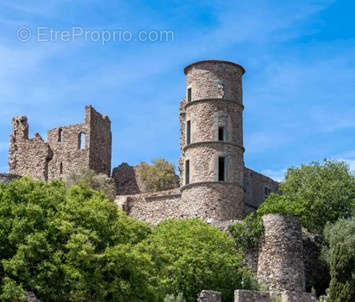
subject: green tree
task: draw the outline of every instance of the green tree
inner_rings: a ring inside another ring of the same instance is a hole
[[[270,213],[291,214],[300,217],[303,226],[312,232],[321,234],[327,222],[332,223],[336,222],[339,218],[350,217],[355,206],[355,177],[351,174],[348,166],[343,162],[326,160],[322,163],[314,163],[307,165],[303,165],[299,168],[292,168],[287,171],[286,178],[280,185],[280,189],[281,195],[277,194],[271,194],[258,210],[259,215]]]
[[[138,170],[138,174],[140,179],[144,185],[146,191],[150,192],[154,192],[166,190],[176,188],[179,186],[179,177],[175,174],[175,170],[174,165],[163,159],[155,159],[152,165],[144,162],[140,163]]]
[[[130,218],[118,210],[115,205],[107,200],[104,195],[85,186],[72,185],[69,189],[61,181],[46,183],[24,178],[7,185],[0,185],[0,301],[23,301],[25,291],[33,291],[41,301],[126,301],[142,302],[147,301],[156,301],[155,280],[153,273],[153,264],[149,255],[134,249],[134,246],[149,236],[151,228]]]
[[[81,169],[77,171],[73,171],[65,177],[64,181],[68,187],[73,186],[71,185],[87,186],[93,189],[104,193],[107,198],[112,201],[116,198],[116,189],[115,184],[113,179],[102,173],[97,173],[90,169]]]
[[[329,295],[328,300],[331,302],[348,302],[355,301],[355,217],[351,219],[341,219],[333,225],[327,225],[324,234],[329,246],[324,252],[326,258],[330,266],[331,280],[329,290]]]
[[[156,273],[159,279],[159,291],[168,294],[177,295],[182,292],[185,298],[188,302],[195,301],[199,292],[204,289],[209,289],[219,291],[223,293],[224,301],[232,301],[234,289],[245,288],[247,289],[256,288],[256,284],[249,272],[242,268],[242,257],[235,249],[234,243],[233,239],[223,232],[197,219],[190,219],[188,220],[167,220],[161,223],[156,229],[151,236],[137,246],[142,252],[150,254],[155,264],[156,269]]]

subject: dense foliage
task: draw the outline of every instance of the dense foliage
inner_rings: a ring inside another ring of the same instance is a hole
[[[192,219],[188,220],[168,220],[160,224],[151,236],[141,243],[141,251],[151,254],[156,267],[160,282],[161,291],[169,294],[178,295],[181,291],[188,302],[195,302],[199,292],[204,289],[209,289],[222,292],[224,301],[233,301],[233,293],[235,289],[244,288],[250,289],[256,288],[256,284],[249,273],[242,269],[242,260],[241,255],[236,252],[233,239],[229,237],[226,233],[219,230],[206,224],[199,220]]]
[[[228,230],[234,239],[237,249],[238,249],[244,252],[247,252],[254,249],[257,249],[259,242],[260,237],[263,231],[263,225],[260,217],[253,214],[249,214],[245,219],[228,227]]]
[[[150,192],[154,192],[166,190],[175,188],[179,186],[179,179],[175,173],[174,165],[163,159],[155,159],[152,165],[144,162],[140,163],[138,171],[139,177],[143,183],[146,191]]]
[[[155,301],[154,282],[149,273],[152,265],[148,256],[131,248],[147,237],[151,230],[146,225],[136,222],[117,210],[115,205],[105,199],[103,194],[85,187],[73,186],[68,190],[62,182],[43,183],[25,178],[7,185],[0,185],[0,279],[1,284],[0,301],[22,301],[25,290],[33,291],[43,302],[50,301],[120,301]]]
[[[355,301],[355,218],[347,219],[349,220],[342,219],[333,225],[328,225],[325,229],[325,237],[329,245],[329,246],[325,251],[325,256],[330,266],[331,278],[328,301],[333,302],[348,302]]]
[[[258,210],[259,215],[270,213],[291,214],[300,217],[303,226],[312,232],[321,234],[327,222],[332,223],[336,222],[339,218],[350,217],[355,206],[355,177],[350,172],[349,167],[343,162],[339,162],[326,160],[322,163],[314,163],[307,165],[303,165],[299,168],[292,168],[287,171],[286,178],[280,185],[280,189],[281,195],[277,194],[271,194]]]
[[[241,269],[241,256],[235,252],[233,240],[224,233],[198,220],[166,221],[154,229],[130,218],[122,212],[100,192],[90,189],[87,184],[67,186],[59,181],[47,183],[24,178],[7,185],[0,185],[0,301],[23,301],[26,292],[31,291],[43,302],[52,301],[74,301],[161,302],[165,298],[169,300],[184,301],[182,293],[187,301],[194,301],[198,292],[205,288],[223,291],[226,299],[232,300],[233,290],[237,288],[253,288],[255,284],[249,273]]]

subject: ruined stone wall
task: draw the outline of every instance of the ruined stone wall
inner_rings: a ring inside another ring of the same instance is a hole
[[[203,290],[200,294],[197,300],[197,302],[222,302],[222,296],[220,292],[208,290]]]
[[[13,129],[10,142],[9,161],[10,173],[21,175],[29,175],[36,179],[45,181],[63,177],[73,171],[79,171],[84,168],[89,168],[99,173],[104,173],[109,176],[111,168],[111,139],[110,121],[107,116],[103,116],[95,111],[91,106],[86,106],[86,110],[85,123],[59,127],[48,131],[48,143],[43,140],[37,132],[32,140],[28,138],[28,127],[27,117],[17,117],[13,119],[12,124]]]
[[[122,163],[122,164],[114,168],[112,173],[112,177],[115,183],[117,195],[129,195],[138,194],[146,192],[146,188],[141,180],[139,176],[139,166],[131,166],[126,163]]]
[[[303,250],[301,226],[297,218],[290,216],[283,216],[276,214],[263,215],[264,232],[261,244],[261,249],[259,255],[257,276],[259,283],[268,286],[270,290],[281,291],[292,291],[305,292],[305,278],[304,271]]]
[[[274,301],[287,302],[316,302],[316,298],[311,295],[312,294],[301,292],[292,292],[288,291],[280,292],[275,291],[267,292],[258,291],[240,290],[235,290],[235,297],[234,302],[270,302]]]
[[[88,143],[89,149],[89,168],[99,173],[103,173],[110,177],[111,173],[112,144],[111,121],[107,115],[102,115],[96,111],[93,107],[87,105],[86,110],[86,116],[85,123],[89,128],[89,139]]]
[[[255,211],[259,207],[261,203],[263,203],[268,195],[273,192],[277,192],[278,190],[279,183],[270,178],[252,170],[245,167],[244,170],[244,181],[245,195],[244,193],[245,201],[245,208],[246,214]]]
[[[33,138],[29,139],[28,133],[29,131],[29,126],[27,121],[27,117],[23,116],[13,118],[12,123],[12,132],[10,140],[9,161],[9,171],[11,174],[15,174],[23,176],[31,176],[37,179],[44,181],[48,179],[48,163],[52,158],[53,154],[49,146],[41,137],[37,132]]]
[[[180,188],[153,193],[145,193],[133,195],[125,195],[117,196],[115,203],[123,210],[132,217],[152,224],[157,224],[162,221],[169,218],[185,218],[184,214],[188,211],[189,205],[181,203]]]
[[[49,180],[62,177],[73,171],[79,171],[84,168],[88,168],[89,164],[89,148],[87,148],[89,141],[87,133],[89,133],[89,129],[87,124],[79,124],[75,125],[65,126],[53,129],[48,131],[48,142],[53,152],[53,157],[49,164]],[[86,138],[85,143],[85,149],[80,149],[79,139],[80,141],[80,133],[84,133]]]

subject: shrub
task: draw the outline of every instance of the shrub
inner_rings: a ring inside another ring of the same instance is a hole
[[[98,174],[94,171],[90,169],[82,169],[78,171],[73,171],[68,175],[66,176],[64,180],[67,186],[69,187],[73,185],[86,186],[90,187],[90,188],[101,192],[105,194],[108,199],[112,201],[116,198],[116,189],[115,184],[113,179],[108,177],[104,174]]]
[[[198,294],[204,289],[209,289],[219,291],[223,293],[224,301],[232,301],[234,289],[249,289],[256,288],[256,283],[249,272],[242,268],[242,257],[235,249],[233,239],[223,232],[197,219],[190,219],[188,220],[168,220],[161,223],[149,238],[148,238],[137,246],[143,252],[150,254],[155,264],[157,274],[159,281],[159,291],[168,294],[177,295],[182,292],[188,302],[195,302]]]
[[[329,288],[329,295],[328,300],[331,302],[346,302],[355,301],[355,218],[347,219],[349,220],[341,219],[333,225],[328,225],[325,229],[325,237],[330,247],[324,250],[324,255],[330,266],[331,280]]]
[[[263,231],[263,226],[262,222],[260,218],[254,214],[249,214],[244,220],[236,223],[230,226],[229,226],[228,230],[234,239],[235,240],[236,248],[243,251],[243,252],[247,252],[258,247],[260,237]]]
[[[148,192],[154,192],[166,190],[176,188],[179,186],[179,177],[175,174],[175,170],[174,165],[163,159],[154,160],[152,166],[144,162],[140,163],[138,170],[138,175],[144,186]]]

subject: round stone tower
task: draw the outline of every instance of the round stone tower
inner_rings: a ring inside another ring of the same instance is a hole
[[[187,66],[184,70],[186,77],[186,96],[180,106],[181,136],[181,142],[182,156],[180,160],[182,201],[192,207],[189,216],[219,221],[239,218],[243,218],[244,189],[243,191],[244,157],[242,119],[243,106],[242,101],[242,76],[245,71],[240,65],[231,62],[210,60],[197,62]]]
[[[264,233],[259,254],[257,277],[259,282],[268,286],[270,290],[277,291],[286,291],[305,292],[305,280],[303,254],[303,247],[301,225],[298,219],[292,216],[283,216],[276,214],[270,214],[263,216]]]

